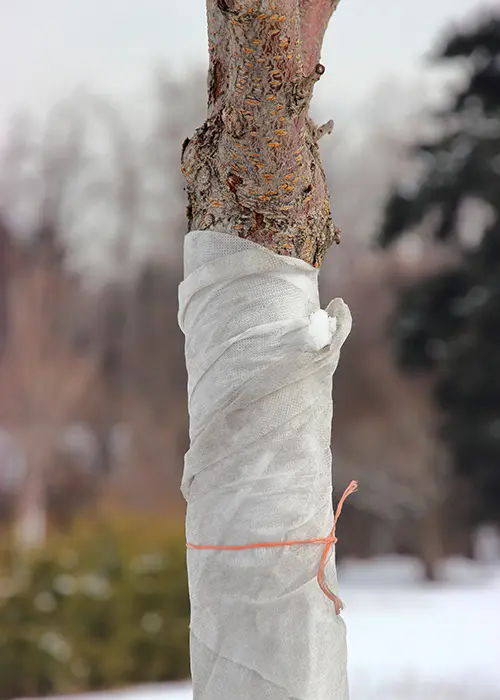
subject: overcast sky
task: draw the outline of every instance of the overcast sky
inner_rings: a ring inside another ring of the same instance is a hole
[[[171,66],[172,70],[187,72],[194,65],[204,66],[206,62],[205,12],[203,0],[0,0],[0,135],[4,132],[10,115],[23,105],[41,111],[77,86],[82,85],[119,97],[132,95],[144,88],[153,67],[158,64]],[[423,71],[423,57],[450,23],[465,20],[483,6],[500,6],[500,0],[346,0],[342,0],[328,32],[323,54],[328,73],[319,85],[319,96],[334,100],[353,101],[374,88],[382,80],[395,79],[410,80]]]

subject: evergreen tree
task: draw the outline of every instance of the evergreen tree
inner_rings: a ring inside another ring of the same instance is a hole
[[[442,435],[449,448],[458,474],[468,479],[473,491],[473,500],[481,506],[477,511],[478,520],[500,521],[500,16],[483,19],[475,28],[451,37],[438,57],[441,62],[459,58],[467,64],[467,81],[448,109],[438,114],[439,136],[433,142],[414,145],[415,156],[422,163],[424,175],[413,192],[394,191],[388,202],[379,241],[382,246],[389,246],[426,217],[433,223],[432,236],[436,241],[448,243],[457,252],[458,264],[424,279],[404,292],[400,299],[392,330],[398,361],[408,371],[434,371],[436,376],[436,397],[443,411]],[[480,200],[491,209],[488,226],[474,245],[460,237],[459,215],[472,200]]]

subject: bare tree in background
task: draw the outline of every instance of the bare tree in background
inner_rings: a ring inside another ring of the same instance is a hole
[[[7,300],[8,280],[8,259],[11,242],[9,233],[6,224],[0,214],[0,361],[5,347],[7,335],[8,317],[8,304]]]
[[[154,76],[153,95],[154,115],[151,132],[143,150],[143,171],[146,175],[144,198],[145,215],[157,241],[156,247],[168,261],[172,265],[180,267],[182,255],[182,234],[186,229],[186,205],[184,192],[185,181],[179,166],[179,143],[203,120],[206,107],[205,103],[206,77],[201,73],[194,73],[188,81],[179,81],[166,72],[160,70]]]
[[[373,538],[366,549],[371,553],[387,553],[395,550],[406,540],[407,549],[421,558],[427,579],[437,578],[437,565],[443,554],[442,511],[449,485],[446,453],[437,434],[438,414],[432,398],[432,378],[408,378],[394,364],[388,329],[397,291],[412,280],[446,264],[447,257],[444,251],[430,245],[413,260],[396,251],[389,255],[371,252],[358,244],[356,259],[349,267],[349,273],[340,286],[355,315],[356,323],[347,345],[347,351],[336,378],[335,453],[338,474],[345,479],[355,469],[364,486],[356,500],[355,507],[373,516],[380,526],[366,529],[365,538]]]
[[[20,492],[16,530],[19,544],[24,547],[38,546],[43,540],[45,533],[46,505],[45,483],[55,455],[62,430],[87,385],[95,373],[95,364],[88,358],[78,354],[65,334],[64,321],[64,307],[71,294],[72,280],[63,272],[59,250],[46,228],[36,243],[38,250],[34,247],[17,262],[15,273],[10,276],[8,287],[9,319],[6,347],[0,365],[0,423],[14,435],[23,448],[27,465],[26,480]]]
[[[47,476],[56,453],[61,431],[95,369],[92,361],[76,352],[66,331],[64,309],[69,306],[74,287],[73,281],[64,269],[60,235],[73,213],[73,184],[83,165],[83,120],[66,103],[54,109],[48,118],[36,156],[31,147],[26,123],[22,122],[14,135],[4,162],[7,196],[3,204],[6,209],[23,210],[15,200],[16,194],[31,199],[30,215],[22,217],[19,224],[24,244],[18,240],[12,245],[5,276],[7,316],[5,351],[0,364],[0,420],[22,445],[27,465],[26,476],[19,495],[16,533],[19,544],[24,547],[38,546],[45,536]]]
[[[44,246],[32,244],[37,238],[52,237],[64,248],[64,258],[46,274],[60,275],[69,266],[83,276],[83,284],[67,302],[72,306],[68,332],[83,354],[95,367],[95,372],[77,401],[73,412],[90,426],[99,447],[95,475],[108,476],[115,468],[114,433],[129,429],[133,434],[130,459],[143,463],[142,476],[132,489],[133,500],[141,490],[165,501],[166,485],[176,495],[185,431],[184,413],[173,407],[182,401],[182,342],[176,322],[176,285],[180,276],[178,254],[172,260],[165,254],[171,238],[179,237],[184,209],[180,168],[176,188],[162,181],[172,162],[177,159],[184,132],[182,89],[165,75],[156,82],[158,90],[152,128],[140,137],[126,120],[122,112],[105,99],[89,94],[76,94],[53,109],[41,130],[27,120],[19,120],[2,159],[2,203],[10,223],[10,233],[1,236],[2,265],[7,266],[7,249],[12,236],[14,250],[30,249],[30,264],[36,269]],[[45,298],[47,314],[53,313],[59,302],[56,296]],[[6,325],[8,308],[7,295],[3,294],[1,320]],[[21,288],[12,281],[9,299],[14,302]],[[199,84],[185,98],[194,104],[199,94]],[[140,271],[154,256],[156,271]],[[130,475],[121,470],[118,478],[127,483]],[[6,270],[1,282],[5,286],[12,271]],[[18,336],[10,338],[14,357]],[[61,366],[61,384],[66,369]],[[170,230],[173,220],[178,230]],[[62,339],[53,337],[54,346]],[[172,353],[177,360],[167,361]],[[178,479],[173,487],[172,474]]]

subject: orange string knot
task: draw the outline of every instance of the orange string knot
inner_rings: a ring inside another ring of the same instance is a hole
[[[190,543],[186,544],[187,548],[201,550],[238,551],[252,549],[282,547],[311,544],[323,544],[324,548],[317,575],[317,580],[320,587],[324,594],[334,603],[336,614],[340,614],[344,607],[343,603],[340,598],[333,593],[328,586],[325,580],[325,568],[332,545],[337,544],[336,528],[343,506],[347,498],[358,489],[358,481],[351,481],[340,499],[335,512],[334,520],[332,529],[329,535],[325,537],[304,539],[302,540],[290,540],[271,542],[254,543],[243,545],[198,545]]]

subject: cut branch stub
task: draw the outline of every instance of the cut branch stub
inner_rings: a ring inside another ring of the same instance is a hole
[[[317,128],[316,135],[316,139],[318,140],[327,134],[331,134],[333,130],[334,126],[334,122],[330,119],[329,121]]]
[[[213,229],[251,239],[279,253],[296,257],[318,266],[337,233],[331,219],[326,183],[317,145],[318,129],[307,115],[314,85],[326,69],[319,62],[321,46],[329,17],[338,3],[334,0],[207,0],[210,61],[208,87],[208,118],[185,146],[182,161],[189,199],[190,229]]]

